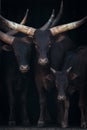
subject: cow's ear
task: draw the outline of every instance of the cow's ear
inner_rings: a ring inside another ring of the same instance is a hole
[[[70,77],[72,81],[73,80],[76,79],[78,76],[79,75],[75,73],[71,73]]]
[[[51,68],[49,69],[54,73],[52,74],[56,74],[57,71],[55,69]]]
[[[70,67],[66,70],[66,74],[67,73],[69,78],[72,80],[76,79],[78,76],[79,75],[73,72],[72,71],[72,66]]]
[[[2,48],[2,50],[7,51],[7,52],[12,51],[12,46],[8,45],[3,45]]]
[[[47,75],[46,75],[45,79],[49,80],[50,81],[54,80],[53,79],[53,75],[49,74]]]

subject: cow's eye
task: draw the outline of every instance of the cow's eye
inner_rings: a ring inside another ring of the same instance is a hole
[[[59,87],[59,84],[56,80],[55,84],[56,82],[56,87]]]
[[[35,44],[35,48],[38,48],[38,46],[39,45]]]
[[[39,47],[36,43],[35,46],[36,49],[39,48]]]
[[[16,54],[15,55],[15,56],[18,62],[20,60],[20,56]]]
[[[56,84],[56,87],[59,88],[59,86],[60,85]]]

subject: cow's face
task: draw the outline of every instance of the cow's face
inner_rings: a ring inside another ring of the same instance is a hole
[[[64,71],[56,71],[53,69],[51,69],[54,74],[55,78],[55,83],[57,90],[58,93],[57,98],[58,101],[62,101],[66,99],[66,90],[68,86],[68,77],[66,72]]]
[[[29,62],[30,64],[31,50],[31,39],[27,37],[24,38],[15,38],[15,39],[12,45],[15,55],[16,56],[19,67],[19,70],[23,73],[27,72],[30,68]]]
[[[66,72],[61,72],[57,71],[55,75],[55,81],[56,87],[58,91],[57,99],[60,101],[67,99],[66,98],[66,90],[68,86],[68,78]]]
[[[78,76],[79,75],[71,71],[72,69],[72,67],[70,67],[66,70],[62,71],[57,71],[52,68],[51,69],[51,70],[53,73],[55,77],[55,84],[58,92],[57,99],[60,101],[62,101],[66,99],[66,94],[68,94],[68,91],[70,86],[70,82],[75,80]],[[73,88],[71,90],[73,93]]]
[[[38,63],[41,65],[46,65],[48,62],[48,57],[49,49],[51,46],[51,41],[52,43],[51,39],[51,35],[50,31],[46,30],[47,31],[37,30],[36,31],[34,35],[34,41],[36,50],[38,57]]]

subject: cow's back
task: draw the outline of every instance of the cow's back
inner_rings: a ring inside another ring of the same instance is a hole
[[[73,73],[77,75],[77,76],[78,77],[73,80],[71,80],[70,76],[69,78],[70,82],[70,86],[75,86],[73,87],[77,89],[75,90],[79,90],[81,87],[86,85],[87,83],[86,84],[87,80],[87,57],[86,59],[87,53],[87,47],[79,47],[79,48],[75,50],[72,52],[67,53],[65,60],[65,62],[63,68],[64,71],[68,69],[70,67],[72,67],[71,73]]]

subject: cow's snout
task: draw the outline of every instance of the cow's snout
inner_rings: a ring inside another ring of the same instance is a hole
[[[64,101],[66,98],[66,96],[62,95],[58,95],[57,99],[59,100],[57,101]]]
[[[29,70],[29,66],[27,65],[21,65],[20,68],[19,68],[22,73],[24,73],[28,71]]]
[[[39,58],[38,63],[42,65],[44,65],[48,63],[48,59],[46,58]]]

